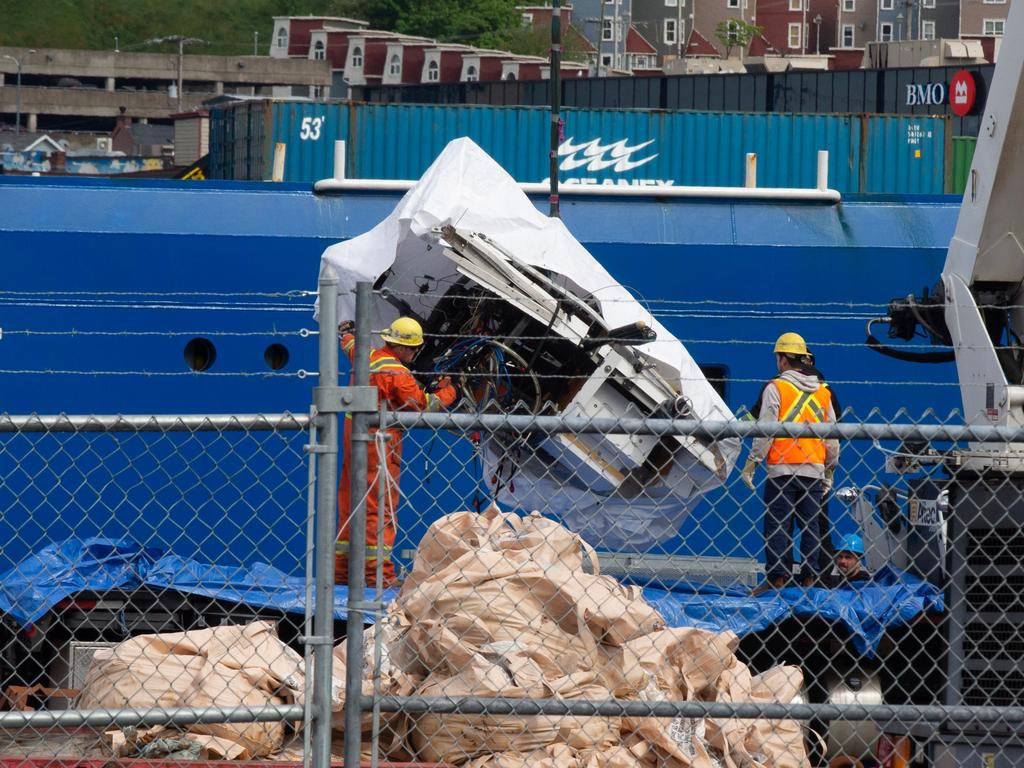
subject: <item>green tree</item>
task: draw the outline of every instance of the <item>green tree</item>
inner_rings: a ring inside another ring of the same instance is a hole
[[[442,41],[489,47],[500,47],[506,44],[520,27],[521,22],[513,0],[363,0],[352,5],[354,14],[368,21],[373,28],[388,29],[407,34],[432,38]]]
[[[525,25],[510,32],[504,48],[514,53],[548,58],[551,45],[551,37],[549,28],[535,28]],[[582,35],[574,30],[563,25],[562,30],[562,61],[584,62],[588,60],[589,50]]]
[[[188,53],[233,54],[251,54],[253,49],[255,31],[259,33],[258,52],[264,56],[269,48],[274,16],[315,14],[338,16],[355,7],[352,0],[231,0],[224,2],[201,0],[48,0],[32,3],[24,0],[0,0],[0,46],[72,48],[113,50],[116,34],[120,51],[173,52],[176,46],[144,44],[151,38],[179,34],[206,39],[211,44],[190,49]]]
[[[742,19],[730,19],[721,22],[716,26],[715,35],[725,48],[727,58],[730,56],[733,48],[738,48],[742,51],[747,49],[753,39],[762,33],[763,27],[747,22]]]

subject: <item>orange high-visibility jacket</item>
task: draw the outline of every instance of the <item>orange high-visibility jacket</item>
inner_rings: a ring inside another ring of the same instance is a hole
[[[772,383],[777,387],[780,397],[779,422],[814,423],[824,423],[828,421],[831,399],[831,392],[827,386],[821,386],[814,392],[806,392],[782,378],[775,378]],[[826,447],[825,440],[813,438],[780,438],[773,441],[767,458],[767,464],[811,464],[824,465],[826,460]]]
[[[385,348],[371,350],[370,358],[370,385],[377,387],[379,394],[379,402],[386,403],[389,410],[438,411],[451,405],[456,397],[456,391],[452,386],[448,386],[434,393],[425,392],[407,367]],[[355,348],[355,337],[351,334],[345,334],[342,339],[342,349],[348,356],[350,361],[354,361]]]

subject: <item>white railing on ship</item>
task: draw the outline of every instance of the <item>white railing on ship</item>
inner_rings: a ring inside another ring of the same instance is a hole
[[[563,197],[584,196],[603,196],[724,199],[839,203],[841,194],[828,186],[828,150],[820,150],[817,154],[817,180],[815,188],[777,188],[756,186],[757,158],[755,153],[747,153],[745,161],[745,187],[687,186],[646,186],[588,185],[561,182],[558,193]],[[360,191],[405,192],[417,182],[410,180],[350,179],[345,178],[345,141],[339,139],[335,142],[334,165],[334,177],[314,182],[314,192],[327,194]],[[528,195],[545,195],[550,191],[547,183],[520,183],[519,188]],[[283,167],[284,144],[279,144],[276,150],[282,154],[279,162],[275,155],[275,167]]]

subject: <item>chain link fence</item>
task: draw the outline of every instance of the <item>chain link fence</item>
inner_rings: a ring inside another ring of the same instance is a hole
[[[424,384],[448,375],[460,398],[447,412],[382,409],[371,379],[370,287],[359,286],[352,387],[338,387],[337,284],[321,284],[320,380],[310,416],[2,417],[0,465],[4,711],[0,713],[0,755],[21,759],[251,759],[328,765],[330,761],[495,766],[732,766],[1024,764],[1024,633],[1020,430],[944,423],[930,413],[886,423],[874,416],[780,422],[735,417],[723,404],[698,418],[683,379],[677,398],[649,406],[663,382],[628,352],[641,338],[614,339],[614,366],[557,371],[571,357],[534,326],[495,336],[458,328],[431,335],[413,367]],[[822,460],[821,469],[780,473],[777,452],[788,448]],[[339,516],[339,483],[347,480],[351,506]],[[751,449],[760,460],[744,473]]]
[[[429,336],[417,363],[422,383],[450,375],[460,400],[444,414],[367,408],[353,414],[353,437],[363,434],[372,466],[397,458],[395,471],[353,474],[353,515],[340,523],[370,540],[369,560],[348,571],[369,625],[361,637],[351,625],[344,657],[363,671],[347,687],[347,758],[489,766],[671,766],[938,765],[1024,765],[1024,636],[1021,429],[965,426],[956,413],[944,423],[930,412],[888,423],[847,411],[837,419],[697,418],[685,407],[646,409],[633,388],[641,367],[595,372],[544,376],[542,367],[567,358],[556,348],[538,365],[535,332],[492,337],[455,331],[439,342]],[[370,353],[369,333],[357,338],[355,360]],[[397,569],[397,584],[381,578],[387,560]],[[467,354],[454,365],[446,351],[459,344]],[[777,460],[784,450],[799,451],[804,459]],[[364,573],[372,585],[370,601],[362,597]],[[373,382],[357,368],[353,384]]]
[[[0,713],[0,756],[43,764],[55,759],[259,759],[274,756],[301,760],[311,681],[307,644],[309,611],[313,474],[306,448],[311,438],[309,416],[308,415],[4,417],[0,419],[0,541],[0,607],[4,615],[0,645],[3,709]]]

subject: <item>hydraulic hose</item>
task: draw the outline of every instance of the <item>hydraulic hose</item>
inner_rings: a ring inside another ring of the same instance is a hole
[[[955,354],[952,350],[941,352],[915,352],[903,350],[884,344],[873,335],[871,331],[872,325],[877,322],[889,322],[889,317],[879,317],[868,321],[866,328],[867,337],[866,342],[867,346],[875,351],[888,357],[907,362],[924,363],[943,363],[955,361]]]

